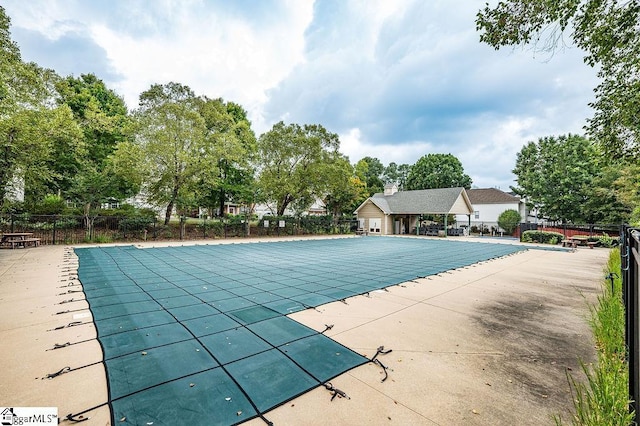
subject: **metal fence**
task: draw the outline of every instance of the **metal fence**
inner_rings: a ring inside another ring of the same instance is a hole
[[[640,229],[624,225],[620,233],[621,244],[621,268],[623,288],[623,299],[625,307],[625,341],[628,352],[629,380],[629,394],[633,411],[639,414],[640,402],[640,339],[638,335],[640,331],[639,311],[640,305]]]
[[[0,216],[0,233],[19,232],[29,232],[43,244],[76,244],[86,242],[100,243],[157,240],[191,240],[225,238],[238,238],[272,236],[330,234],[344,234],[354,232],[357,227],[357,220],[335,220],[330,216],[313,216],[297,218],[291,217],[267,217],[247,223],[241,216],[227,219],[185,219],[171,222],[167,225],[155,218],[141,217],[93,216],[7,214]]]

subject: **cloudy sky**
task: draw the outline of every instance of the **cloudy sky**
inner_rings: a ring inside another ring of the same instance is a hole
[[[386,165],[391,162],[412,164],[427,153],[451,153],[459,158],[476,187],[498,187],[506,191],[513,182],[515,155],[525,143],[546,136],[582,132],[597,81],[594,70],[583,64],[581,50],[568,45],[550,54],[520,48],[497,51],[480,43],[474,20],[485,0],[393,0],[2,0],[2,4],[12,21],[12,37],[19,45],[24,61],[33,61],[64,76],[94,73],[124,98],[130,110],[137,106],[138,96],[152,84],[174,81],[190,86],[197,94],[238,102],[248,111],[257,136],[270,129],[275,122],[321,125],[340,136],[342,150],[353,163],[365,156],[377,157]]]

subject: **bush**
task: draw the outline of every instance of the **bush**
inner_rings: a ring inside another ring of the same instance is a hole
[[[224,236],[224,223],[217,220],[205,219],[201,222],[197,223],[195,227],[197,232],[202,235],[206,238],[213,237],[220,237]]]
[[[120,230],[124,232],[139,231],[146,229],[150,225],[154,222],[154,218],[144,217],[127,217],[120,220],[118,226]]]
[[[498,224],[504,231],[507,235],[512,235],[521,221],[521,215],[516,210],[510,209],[500,214],[498,218]]]
[[[541,231],[533,230],[527,230],[522,233],[521,240],[523,242],[532,242],[546,244],[550,244],[554,245],[559,243],[564,239],[564,235],[556,232]]]
[[[619,245],[619,237],[612,237],[605,233],[601,236],[591,237],[590,236],[589,241],[597,242],[599,246],[605,247],[607,248],[611,248],[615,247]]]
[[[33,207],[32,213],[39,215],[55,215],[60,214],[64,212],[66,208],[66,204],[64,200],[60,197],[56,195],[48,195],[36,205]]]

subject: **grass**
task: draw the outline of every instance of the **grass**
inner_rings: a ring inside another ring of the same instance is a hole
[[[622,283],[620,277],[614,276],[613,289],[609,279],[604,280],[602,286],[602,294],[598,296],[597,305],[590,306],[591,316],[590,323],[596,344],[597,356],[597,364],[582,364],[582,369],[586,376],[586,382],[579,382],[567,371],[567,375],[574,398],[574,411],[571,421],[571,425],[590,426],[625,426],[634,424],[634,414],[629,411],[628,378],[628,367],[626,359],[625,334],[625,314],[622,299]],[[606,272],[620,273],[620,255],[618,250],[611,250]],[[554,418],[556,425],[564,425],[560,416]]]
[[[92,240],[88,238],[85,238],[84,241],[86,243],[98,243],[100,244],[105,243],[109,243],[114,242],[112,238],[106,235],[95,235]]]

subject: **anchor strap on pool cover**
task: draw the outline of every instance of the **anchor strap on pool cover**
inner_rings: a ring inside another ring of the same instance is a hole
[[[263,414],[357,366],[377,359],[378,353],[370,360],[337,343],[321,333],[300,324],[284,315],[383,288],[422,276],[513,253],[523,248],[504,245],[445,243],[377,237],[375,245],[365,239],[353,239],[139,249],[132,247],[112,247],[75,249],[79,260],[78,275],[91,310],[103,352],[108,384],[112,423],[153,424],[227,425],[240,423]],[[355,253],[363,258],[353,263]]]

